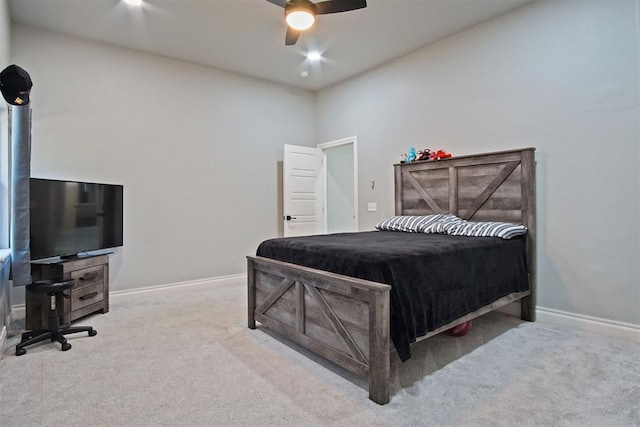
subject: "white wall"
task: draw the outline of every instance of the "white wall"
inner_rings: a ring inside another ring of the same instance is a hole
[[[277,162],[282,160],[283,144],[315,145],[315,99],[312,93],[168,59],[69,37],[15,24],[12,33],[12,59],[29,71],[34,83],[31,99],[33,114],[32,145],[32,175],[38,177],[92,181],[123,184],[125,189],[125,226],[124,247],[111,257],[111,290],[127,289],[242,273],[246,267],[245,255],[254,254],[259,241],[276,236],[278,223],[276,200]]]
[[[459,155],[531,146],[537,147],[538,265],[539,306],[640,325],[640,262],[639,97],[637,0],[609,1],[566,1],[536,2],[441,41],[357,77],[318,92],[318,141],[334,140],[349,135],[359,135],[360,225],[369,230],[380,218],[393,214],[393,165],[409,147],[445,149]],[[371,214],[365,208],[368,201],[378,201],[379,211]],[[373,191],[366,184],[375,179],[377,186]]]

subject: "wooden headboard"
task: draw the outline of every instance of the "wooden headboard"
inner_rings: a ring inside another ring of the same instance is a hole
[[[422,215],[434,213],[452,213],[464,219],[478,221],[502,221],[520,223],[530,228],[535,228],[535,174],[534,148],[455,157],[436,161],[426,161],[395,165],[395,215]]]
[[[504,221],[524,224],[528,228],[527,239],[527,259],[529,267],[531,294],[523,303],[523,310],[528,312],[527,320],[535,320],[535,244],[536,228],[535,205],[535,147],[522,149],[456,157],[435,161],[424,161],[395,165],[395,215],[423,215],[435,213],[452,213],[464,219],[478,221]]]
[[[535,159],[534,155],[535,147],[522,149],[455,157],[441,160],[433,160],[395,165],[395,179],[396,215],[426,215],[434,213],[452,213],[464,219],[476,221],[503,221],[527,225],[527,262],[529,266],[529,280],[531,295],[522,301],[523,319],[535,321],[536,282],[535,277],[536,254]]]

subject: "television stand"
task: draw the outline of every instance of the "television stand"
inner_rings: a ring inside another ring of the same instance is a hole
[[[98,312],[105,313],[109,312],[109,258],[107,254],[102,255],[50,260],[33,261],[31,264],[32,280],[39,280],[59,278],[76,280],[76,286],[56,297],[56,307],[62,307],[60,324],[68,324],[82,317]],[[27,292],[25,300],[26,312],[25,326],[27,330],[46,329],[48,322],[48,316],[50,303],[48,295]]]

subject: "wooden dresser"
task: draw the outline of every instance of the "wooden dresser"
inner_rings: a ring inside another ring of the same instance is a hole
[[[63,315],[60,319],[61,324],[68,324],[80,318],[96,312],[105,313],[109,312],[109,259],[108,254],[88,257],[50,261],[45,260],[32,262],[32,280],[38,280],[56,278],[68,279],[72,278],[76,280],[76,286],[65,293],[65,297],[59,296],[56,300],[56,306],[63,306]],[[31,330],[47,328],[48,322],[48,313],[50,302],[50,296],[26,292],[26,329]]]

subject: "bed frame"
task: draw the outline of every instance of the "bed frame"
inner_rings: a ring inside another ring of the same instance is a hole
[[[390,286],[262,257],[248,256],[248,327],[255,330],[257,322],[355,374],[369,378],[369,398],[379,404],[389,403],[390,349]],[[456,157],[448,159],[395,165],[395,215],[422,215],[434,213],[453,213],[464,219],[483,221],[504,221],[522,223],[528,227],[527,244],[527,258],[530,275],[530,291],[512,293],[433,331],[417,340],[422,340],[517,300],[521,300],[521,319],[535,321],[535,172],[534,147],[516,150]]]

